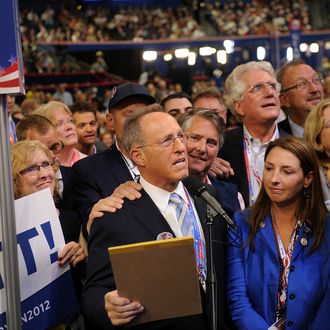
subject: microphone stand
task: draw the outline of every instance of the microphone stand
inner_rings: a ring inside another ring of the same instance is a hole
[[[207,205],[207,215],[205,223],[206,225],[206,244],[207,266],[207,272],[206,287],[208,312],[208,316],[210,324],[210,330],[217,330],[217,317],[216,310],[217,306],[216,295],[216,279],[213,258],[212,241],[213,243],[213,231],[212,233],[213,225],[213,219],[218,213],[212,208]]]

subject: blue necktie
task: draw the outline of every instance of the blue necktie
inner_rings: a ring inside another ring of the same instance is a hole
[[[198,276],[203,286],[205,286],[206,272],[206,254],[205,245],[202,239],[197,219],[195,215],[192,210],[188,209],[184,201],[179,195],[175,193],[171,193],[169,201],[170,205],[174,206],[176,212],[176,216],[182,232],[183,236],[193,235],[194,239],[195,254],[198,271]]]
[[[183,235],[183,236],[187,236],[190,234],[192,234],[190,230],[192,226],[192,219],[185,204],[183,200],[179,195],[175,193],[171,193],[169,201],[169,204],[173,204],[171,205],[174,206],[176,212],[176,216]]]

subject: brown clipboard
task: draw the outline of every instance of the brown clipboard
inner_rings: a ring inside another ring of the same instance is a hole
[[[108,249],[114,275],[115,281],[119,296],[126,297],[133,301],[139,301],[144,306],[144,310],[138,317],[134,318],[130,325],[134,325],[153,321],[198,314],[202,313],[199,284],[196,267],[193,241],[193,237],[189,237],[160,240],[114,247]]]

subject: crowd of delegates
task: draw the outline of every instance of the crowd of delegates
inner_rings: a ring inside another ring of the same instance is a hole
[[[39,48],[37,43],[62,41],[75,42],[85,41],[89,42],[123,40],[140,41],[166,39],[170,40],[187,39],[195,39],[210,36],[265,34],[276,31],[287,32],[292,20],[296,19],[300,21],[302,30],[307,31],[312,30],[308,6],[304,0],[289,3],[278,0],[268,2],[254,0],[250,1],[229,1],[224,4],[217,2],[204,2],[206,6],[194,8],[182,5],[174,8],[168,7],[148,8],[144,6],[138,6],[114,8],[103,6],[91,6],[78,10],[63,6],[34,9],[23,5],[20,11],[20,27],[22,36],[23,54],[28,72],[76,72],[82,70],[83,64],[73,60],[61,49],[51,53],[45,49]],[[103,69],[106,65],[101,56],[95,59],[94,67]],[[208,22],[206,27],[204,21]]]
[[[239,35],[268,33],[276,29],[281,32],[287,32],[292,19],[300,19],[303,30],[311,30],[311,25],[308,7],[304,0],[290,4],[277,0],[266,2],[254,0],[248,1],[229,2],[224,4],[217,2],[205,2],[205,7],[198,7],[194,15],[193,9],[186,6],[179,6],[175,8],[165,7],[148,8],[144,6],[113,8],[101,6],[91,6],[81,11],[66,9],[63,5],[59,8],[48,7],[42,11],[21,7],[21,29],[24,40],[35,43],[39,42],[68,41],[74,42],[81,41],[128,40],[138,41],[150,39],[165,39],[196,38],[205,37],[206,33],[199,24],[201,14],[209,16],[216,26],[219,35]]]
[[[84,284],[81,307],[87,329],[110,329],[126,325],[148,307],[118,293],[107,251],[107,247],[153,240],[163,233],[171,237],[194,236],[197,273],[200,285],[203,314],[159,321],[143,325],[140,329],[208,329],[209,285],[206,263],[205,220],[207,208],[204,200],[196,196],[184,179],[189,175],[205,186],[236,224],[227,229],[223,220],[215,221],[213,249],[215,264],[218,329],[266,329],[270,327],[300,329],[323,329],[330,316],[330,238],[328,213],[330,209],[329,157],[330,101],[324,98],[323,80],[313,68],[298,59],[285,64],[276,74],[270,62],[249,62],[237,66],[226,79],[224,95],[214,87],[209,87],[189,95],[181,91],[163,97],[159,105],[146,87],[136,83],[126,83],[116,86],[107,97],[106,132],[99,136],[97,114],[90,102],[80,102],[69,106],[55,99],[40,105],[24,118],[13,118],[14,98],[8,96],[9,131],[12,148],[12,162],[17,198],[48,187],[59,197],[56,201],[64,236],[72,229],[74,233],[63,253],[72,263],[73,269],[88,256],[86,275],[80,272],[75,284]],[[96,139],[110,132],[111,137],[107,148]],[[75,224],[63,223],[65,211],[76,212],[70,218]],[[287,112],[287,119],[279,123],[281,106]],[[236,119],[233,126],[229,113]]]
[[[205,11],[209,20],[215,27],[219,35],[239,35],[241,36],[251,34],[267,34],[275,31],[284,32],[289,32],[290,25],[293,19],[299,20],[301,25],[301,30],[308,31],[312,29],[310,13],[307,3],[303,0],[291,2],[285,2],[280,0],[264,1],[253,0],[251,1],[231,1],[222,5],[206,2],[206,7]]]

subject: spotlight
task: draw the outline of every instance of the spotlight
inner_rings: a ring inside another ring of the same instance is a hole
[[[189,49],[187,48],[183,48],[181,49],[176,49],[175,52],[175,56],[178,58],[187,58],[189,55]]]
[[[155,51],[144,51],[142,56],[144,60],[149,62],[154,61],[157,59],[157,52]]]

